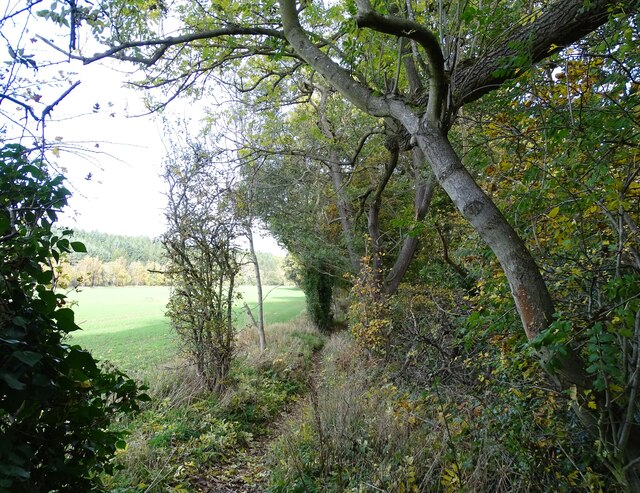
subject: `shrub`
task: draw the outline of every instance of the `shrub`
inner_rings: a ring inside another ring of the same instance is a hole
[[[490,342],[470,359],[462,355],[449,369],[447,379],[426,378],[418,385],[390,375],[377,361],[369,359],[345,333],[332,337],[325,347],[324,358],[309,398],[305,400],[296,414],[286,422],[271,452],[271,491],[275,493],[352,491],[445,492],[472,491],[476,492],[617,491],[598,469],[588,442],[566,419],[570,412],[563,397],[543,387],[537,377],[540,371],[529,367],[523,359],[500,362],[504,341]],[[527,380],[513,381],[511,362],[529,374]]]
[[[167,158],[164,175],[169,188],[166,212],[167,230],[162,238],[168,265],[168,278],[172,287],[167,314],[179,338],[183,351],[196,366],[198,373],[212,391],[220,392],[225,387],[234,352],[233,302],[236,296],[235,283],[240,272],[242,254],[236,242],[241,227],[230,206],[233,201],[230,190],[232,178],[214,166],[215,161],[199,143],[188,143],[184,149],[177,149],[175,154]]]
[[[138,410],[139,401],[147,399],[134,382],[120,371],[101,368],[89,353],[78,346],[66,344],[65,336],[78,328],[64,295],[55,291],[55,266],[63,253],[85,251],[81,243],[70,241],[71,231],[53,232],[52,226],[70,194],[64,186],[62,176],[50,178],[42,161],[29,162],[25,149],[17,145],[5,145],[0,153],[0,490],[17,492],[88,491],[100,490],[97,474],[113,470],[111,459],[116,450],[125,446],[123,433],[109,430],[110,422],[121,414]]]

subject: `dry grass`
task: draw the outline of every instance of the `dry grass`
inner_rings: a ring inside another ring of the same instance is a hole
[[[444,466],[443,457],[446,447],[444,423],[434,420],[425,426],[411,400],[393,384],[386,381],[375,364],[367,359],[347,334],[332,336],[325,347],[323,361],[310,395],[298,413],[284,425],[281,437],[273,449],[274,490],[284,492],[296,489],[286,484],[298,484],[303,490],[314,491],[353,489],[359,491],[411,491],[417,487],[422,491],[437,478]]]
[[[321,347],[323,340],[311,326],[303,321],[277,324],[267,327],[268,350],[261,354],[258,349],[257,337],[254,331],[244,331],[239,334],[237,354],[225,393],[215,396],[208,392],[192,366],[183,360],[177,359],[157,370],[149,382],[153,403],[128,428],[132,430],[127,450],[118,454],[118,462],[125,467],[114,478],[108,479],[108,486],[119,491],[171,491],[180,485],[190,491],[195,480],[208,475],[207,469],[238,453],[271,428],[271,424],[306,387],[307,378],[314,351]]]
[[[538,450],[525,448],[540,439],[516,434],[522,425],[521,434],[530,433],[527,413],[523,415],[521,425],[509,424],[517,429],[502,428],[495,422],[506,418],[479,405],[479,401],[463,386],[452,384],[448,386],[436,383],[420,392],[412,392],[402,385],[388,379],[378,363],[372,360],[358,348],[346,333],[332,336],[325,346],[322,362],[311,387],[310,395],[302,402],[298,411],[285,422],[271,452],[272,491],[285,493],[290,491],[443,492],[471,491],[481,493],[502,493],[540,491],[579,491],[574,486],[586,483],[575,476],[570,480],[557,457],[534,467],[526,464],[530,453],[540,454]],[[500,408],[501,413],[518,413],[515,409]]]
[[[240,331],[237,336],[237,353],[238,357],[243,358],[250,364],[288,355],[296,354],[302,351],[305,345],[302,338],[294,336],[294,334],[306,334],[310,336],[317,336],[317,331],[305,315],[301,315],[291,322],[270,324],[265,327],[265,333],[267,346],[264,352],[260,355],[257,329],[254,327],[249,327]]]

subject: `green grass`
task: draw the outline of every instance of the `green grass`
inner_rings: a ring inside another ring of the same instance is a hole
[[[279,287],[267,286],[263,288],[263,296],[265,296],[265,324],[280,323],[285,323],[290,321],[299,315],[304,308],[305,302],[304,294],[300,289],[293,287]],[[240,289],[244,299],[251,309],[255,317],[257,317],[257,289],[253,286],[242,286]],[[247,323],[247,318],[244,311],[236,308],[237,322],[237,326],[242,329]]]
[[[111,287],[85,288],[77,293],[71,293],[69,298],[79,303],[74,308],[77,323],[83,330],[72,334],[72,343],[76,343],[90,350],[97,358],[111,361],[124,371],[146,373],[171,359],[176,353],[177,341],[164,314],[169,295],[169,288],[160,286],[144,286],[142,287]],[[269,286],[264,289],[264,295],[269,294],[265,302],[265,323],[286,322],[296,317],[304,308],[304,295],[299,289],[288,287],[281,287],[271,291]],[[240,289],[244,299],[257,316],[255,288],[247,286]],[[246,316],[240,306],[235,309],[238,328],[246,326]]]

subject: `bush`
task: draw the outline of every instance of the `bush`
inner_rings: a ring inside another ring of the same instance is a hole
[[[322,333],[329,333],[333,324],[332,302],[335,277],[328,271],[328,267],[324,265],[316,266],[315,265],[309,266],[305,265],[301,271],[301,287],[305,294],[306,299],[307,311],[312,321]]]
[[[101,368],[89,353],[80,347],[65,343],[66,334],[79,328],[74,321],[74,313],[66,304],[66,296],[55,291],[56,266],[62,255],[86,250],[81,243],[70,241],[71,231],[53,232],[52,226],[70,194],[63,185],[63,176],[50,178],[42,161],[29,162],[25,149],[17,145],[5,145],[0,151],[0,489],[15,492],[100,491],[98,473],[113,471],[111,459],[116,450],[125,446],[123,433],[109,430],[110,421],[121,414],[138,410],[139,401],[147,399],[134,382],[120,371]]]
[[[275,493],[359,491],[427,492],[524,492],[619,491],[603,474],[602,467],[597,467],[589,442],[567,420],[569,413],[565,398],[544,388],[536,378],[541,372],[521,359],[500,361],[505,349],[502,340],[489,343],[471,356],[462,354],[441,378],[421,376],[421,384],[398,377],[394,377],[376,361],[368,358],[345,333],[332,337],[326,345],[321,369],[317,373],[310,397],[304,401],[298,413],[285,423],[270,455],[271,471],[271,491]],[[512,364],[529,373],[529,378],[517,381],[512,379]],[[437,368],[437,354],[432,353],[432,368]]]

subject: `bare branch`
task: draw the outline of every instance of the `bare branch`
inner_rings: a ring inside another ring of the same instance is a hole
[[[46,107],[43,111],[41,115],[41,120],[48,116],[55,106],[57,105],[65,98],[82,82],[76,81],[73,85],[68,88],[65,92],[52,103]]]
[[[126,42],[102,52],[89,57],[73,54],[56,46],[55,44],[41,36],[37,36],[48,45],[69,57],[87,64],[106,58],[115,58],[119,60],[132,62],[150,66],[156,63],[165,53],[172,46],[187,44],[196,41],[231,36],[247,35],[252,36],[266,36],[285,40],[284,35],[280,30],[257,27],[228,26],[216,29],[189,33],[183,35]],[[157,47],[150,57],[131,56],[121,53],[131,48],[153,47]]]
[[[5,99],[12,102],[17,105],[23,108],[27,112],[37,121],[39,120],[34,111],[33,107],[25,103],[6,94],[2,94],[1,96],[0,94],[0,103]]]

